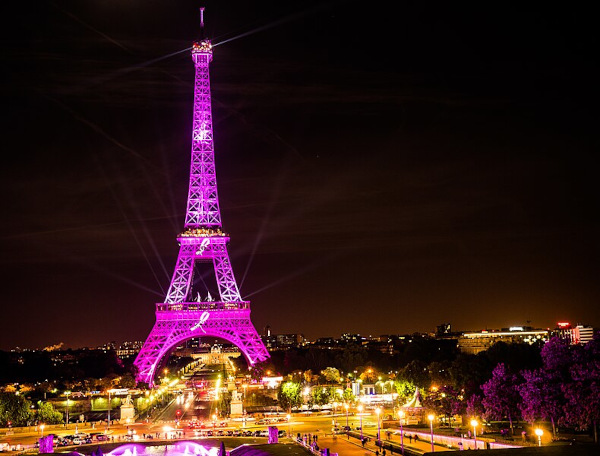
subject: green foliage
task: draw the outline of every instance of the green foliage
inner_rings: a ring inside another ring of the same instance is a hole
[[[398,395],[398,400],[401,405],[406,404],[413,396],[416,390],[416,385],[410,381],[402,379],[394,381],[394,386],[396,391]]]
[[[336,368],[332,367],[328,367],[320,372],[326,382],[331,383],[340,383],[341,381],[341,376],[340,371]]]
[[[280,407],[287,410],[289,414],[293,408],[298,407],[302,405],[301,383],[299,383],[288,381],[289,382],[282,383],[279,389],[278,394],[278,400]]]
[[[63,417],[62,413],[58,412],[51,403],[39,401],[38,404],[38,409],[36,412],[36,418],[38,423],[51,424],[59,424],[63,422]]]
[[[31,404],[24,396],[11,393],[0,393],[0,427],[7,427],[10,422],[12,427],[21,426],[26,426],[32,417],[31,410]]]
[[[327,404],[330,400],[329,391],[326,387],[317,386],[312,388],[311,399],[312,404],[321,406]]]
[[[342,402],[343,398],[339,391],[339,389],[335,387],[329,387],[328,389],[329,401],[332,402]]]
[[[346,388],[343,392],[342,397],[344,402],[349,403],[356,401],[356,397],[353,393],[351,388]]]

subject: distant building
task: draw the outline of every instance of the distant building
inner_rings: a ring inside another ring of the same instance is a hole
[[[359,334],[343,333],[345,334],[342,334],[340,339],[340,343],[345,345],[350,344],[362,345],[365,341],[367,339]]]
[[[126,359],[132,357],[137,356],[143,345],[143,341],[127,341],[122,343],[116,351],[116,355],[121,359]]]
[[[296,348],[301,347],[306,344],[306,340],[302,334],[272,334],[269,328],[265,335],[261,336],[263,342],[268,350],[286,350],[292,348]]]
[[[329,349],[340,348],[339,345],[338,340],[335,339],[330,337],[323,337],[317,339],[313,342],[313,346],[319,348],[324,348]]]
[[[594,334],[594,328],[590,326],[586,326],[578,324],[573,328],[569,322],[559,322],[552,334],[569,340],[571,344],[585,344],[593,340]]]
[[[533,344],[547,341],[551,335],[549,329],[534,329],[530,327],[518,327],[503,328],[499,330],[484,330],[480,332],[467,332],[458,338],[458,346],[461,351],[467,353],[475,354],[488,349],[497,342],[514,343],[524,343]]]

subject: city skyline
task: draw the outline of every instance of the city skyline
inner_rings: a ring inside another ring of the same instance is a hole
[[[229,249],[242,297],[252,302],[252,321],[260,333],[269,324],[275,333],[302,333],[311,339],[347,332],[390,334],[431,331],[445,320],[458,329],[527,325],[546,328],[564,320],[600,327],[597,194],[593,182],[598,68],[589,18],[582,9],[569,16],[548,7],[543,11],[496,11],[484,5],[389,6],[382,2],[363,9],[358,2],[265,2],[260,5],[205,3],[207,34],[215,44],[211,75],[217,171],[224,230],[232,236]],[[178,250],[176,237],[183,229],[190,154],[193,93],[193,65],[188,48],[199,33],[198,2],[114,5],[61,1],[15,12],[3,90],[11,116],[4,126],[9,150],[3,182],[5,223],[2,228],[4,316],[11,324],[0,335],[0,349],[50,345],[61,341],[70,346],[97,345],[108,340],[144,340],[154,322],[154,304],[164,299]]]

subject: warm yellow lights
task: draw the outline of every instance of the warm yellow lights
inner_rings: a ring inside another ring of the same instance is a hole
[[[477,427],[479,423],[478,422],[477,420],[473,419],[470,422],[471,426],[473,427]]]
[[[433,414],[429,414],[427,418],[428,418],[428,420],[432,422],[434,420],[435,416]]]

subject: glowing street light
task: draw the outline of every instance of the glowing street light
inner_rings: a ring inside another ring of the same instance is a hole
[[[42,424],[40,426],[41,434],[42,439],[44,436],[44,430],[45,426],[46,425]]]
[[[476,450],[477,448],[476,433],[476,429],[478,425],[478,421],[474,419],[472,419],[470,423],[473,428],[474,438],[474,444]]]
[[[433,421],[435,417],[433,414],[429,414],[428,417],[428,418],[430,422],[431,443],[431,451],[433,452],[435,451],[434,447],[433,428]]]
[[[536,428],[534,432],[538,437],[538,446],[540,447],[542,446],[541,439],[544,432],[541,428]]]
[[[68,430],[69,418],[69,396],[71,393],[71,391],[66,391],[65,394],[67,398],[66,401],[66,427]]]
[[[360,421],[360,427],[361,435],[360,433],[361,439],[361,443],[363,439],[363,432],[362,419],[362,415],[363,407],[361,403],[360,405],[358,405],[357,409],[359,413]]]

